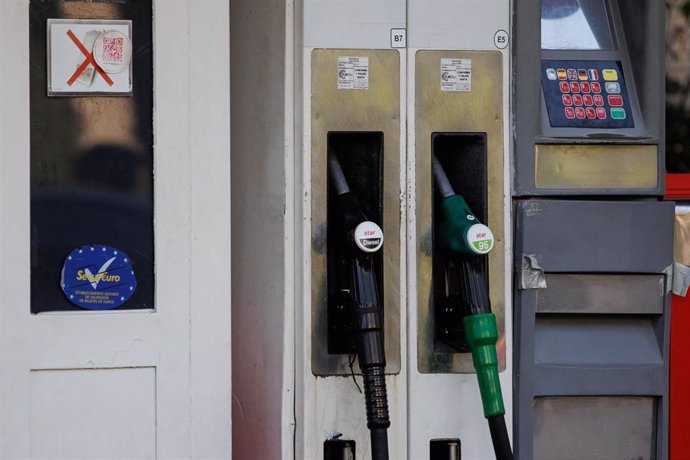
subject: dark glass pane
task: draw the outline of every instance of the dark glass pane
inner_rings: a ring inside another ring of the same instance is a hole
[[[668,173],[690,173],[690,5],[690,0],[666,0],[666,143],[666,167]]]
[[[149,309],[154,307],[153,173],[153,132],[152,7],[151,0],[76,1],[72,0],[30,0],[30,14],[31,214],[31,311],[35,313],[47,311],[76,310],[81,308],[69,301],[60,286],[63,263],[71,252],[84,246],[101,245],[114,248],[128,255],[135,273],[137,286],[134,295],[117,309]],[[132,96],[47,96],[47,66],[46,25],[49,18],[132,20],[133,62]]]

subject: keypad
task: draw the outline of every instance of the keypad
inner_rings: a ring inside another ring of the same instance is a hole
[[[564,61],[546,60],[542,62],[543,72],[542,83],[551,125],[555,127],[625,128],[634,127],[627,91],[619,61]]]

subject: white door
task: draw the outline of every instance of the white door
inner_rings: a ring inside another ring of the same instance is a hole
[[[230,284],[230,255],[228,2],[223,0],[154,0],[152,22],[153,75],[152,102],[153,160],[151,185],[153,210],[148,222],[153,231],[151,302],[138,309],[90,310],[76,306],[73,310],[32,313],[32,270],[37,270],[35,225],[48,212],[56,211],[55,229],[68,212],[56,205],[31,210],[31,195],[43,164],[30,160],[41,137],[62,122],[88,125],[74,145],[106,143],[118,123],[140,123],[125,107],[127,100],[137,97],[140,81],[134,78],[134,95],[105,98],[101,109],[112,111],[111,122],[88,129],[89,120],[99,116],[92,106],[73,119],[37,112],[33,97],[45,97],[45,87],[34,85],[30,72],[37,72],[30,29],[31,0],[1,0],[0,5],[0,307],[0,459],[50,458],[55,459],[94,458],[130,459],[149,458],[229,458],[231,441]],[[97,7],[102,19],[109,19],[107,2],[72,2],[72,17],[87,17]],[[116,245],[94,238],[81,242],[56,230],[53,238],[76,249],[100,243],[115,251]],[[81,228],[100,228],[101,215],[86,209],[75,214]],[[57,276],[47,275],[34,286],[34,302],[41,300],[42,285],[48,290],[61,283]],[[63,98],[58,104],[89,105],[89,96]],[[151,255],[128,252],[137,268]],[[58,162],[49,173],[58,178],[63,164]],[[52,235],[49,218],[39,233]],[[132,36],[135,53],[142,52],[137,35]],[[134,223],[124,229],[136,236],[140,229]],[[59,136],[54,144],[55,152],[64,147]],[[50,299],[38,309],[52,310]],[[98,169],[101,154],[90,167]],[[61,267],[47,266],[49,275]],[[73,165],[67,174],[79,174]]]

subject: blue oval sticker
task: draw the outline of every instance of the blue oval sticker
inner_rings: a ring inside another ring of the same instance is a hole
[[[80,307],[91,310],[107,310],[117,308],[129,300],[136,290],[137,284],[130,258],[123,252],[111,247],[100,245],[86,246],[72,251],[64,262],[61,280],[61,287],[69,301]]]

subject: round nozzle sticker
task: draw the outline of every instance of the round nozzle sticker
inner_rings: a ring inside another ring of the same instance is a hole
[[[114,30],[103,31],[95,41],[93,49],[93,56],[98,65],[108,74],[114,74],[122,72],[129,68],[129,64],[132,56],[132,41],[120,31]]]
[[[364,221],[355,228],[354,237],[356,245],[364,252],[372,253],[377,251],[382,247],[383,241],[383,233],[380,227],[376,223],[369,221]]]
[[[136,290],[137,284],[130,258],[123,252],[111,247],[100,245],[84,246],[71,252],[65,261],[62,269],[61,284],[62,289],[70,302],[82,308],[92,310],[109,310],[119,307],[130,299]]]
[[[467,233],[467,239],[470,250],[477,254],[487,254],[494,248],[494,237],[492,231],[486,225],[477,223],[471,226]]]

